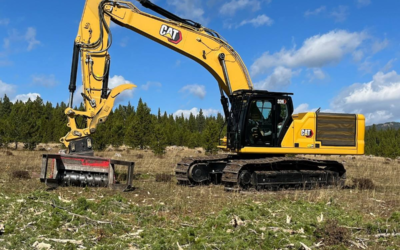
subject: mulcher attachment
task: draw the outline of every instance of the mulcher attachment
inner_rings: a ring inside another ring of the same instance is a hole
[[[134,166],[134,162],[123,161],[97,157],[76,155],[60,154],[44,154],[42,160],[42,164],[40,180],[50,187],[67,186],[79,186],[102,187],[108,187],[114,189],[121,189],[124,191],[130,191],[134,189],[132,185]],[[128,171],[126,184],[120,184],[116,181],[115,174],[115,165],[122,165],[127,167]]]

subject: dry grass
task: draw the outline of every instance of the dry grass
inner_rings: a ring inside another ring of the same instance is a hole
[[[112,151],[98,153],[99,156],[114,158],[122,160],[135,161],[135,191],[128,193],[119,193],[103,188],[95,189],[70,187],[47,191],[37,178],[40,169],[42,152],[28,151],[12,151],[12,155],[0,158],[0,209],[10,212],[0,212],[0,224],[5,224],[7,233],[7,223],[22,210],[26,219],[43,210],[46,216],[55,216],[56,208],[22,207],[16,200],[30,198],[33,192],[41,192],[37,201],[49,203],[48,199],[41,200],[44,192],[62,201],[70,201],[75,208],[85,200],[90,201],[88,206],[82,205],[85,209],[76,213],[106,221],[120,221],[125,227],[119,231],[114,227],[92,225],[90,232],[80,229],[75,233],[69,233],[62,228],[55,232],[47,231],[46,238],[67,237],[78,239],[91,236],[99,244],[103,244],[108,248],[127,249],[127,246],[151,249],[178,249],[177,242],[185,249],[228,249],[229,240],[220,243],[212,237],[219,233],[224,237],[233,237],[243,248],[262,249],[264,242],[281,247],[293,244],[299,249],[301,242],[312,246],[317,240],[317,229],[324,231],[332,230],[333,240],[325,235],[325,247],[329,249],[328,245],[340,245],[355,248],[348,240],[357,241],[357,238],[368,238],[365,242],[369,249],[387,249],[391,246],[400,244],[400,237],[377,239],[372,235],[383,232],[400,231],[398,215],[400,211],[400,165],[396,160],[386,165],[384,159],[363,157],[354,159],[335,156],[325,156],[316,158],[344,161],[347,170],[348,186],[354,186],[349,189],[339,189],[333,188],[310,190],[298,190],[271,192],[226,193],[221,186],[203,186],[194,188],[176,185],[174,178],[169,179],[174,173],[175,166],[183,157],[203,155],[197,150],[178,150],[168,150],[163,158],[154,157],[152,151],[125,150],[117,153]],[[278,233],[268,232],[268,227],[278,227],[287,230],[304,230],[305,234],[292,236],[284,231]],[[245,225],[240,229],[228,229],[229,221],[235,215],[240,216]],[[27,171],[33,179],[13,179],[11,172]],[[209,233],[202,248],[197,248],[194,242]],[[93,205],[100,206],[106,199],[112,204],[104,212]],[[3,240],[11,242],[12,236],[0,235],[0,250]],[[111,238],[115,241],[121,240],[122,247],[112,246]],[[122,234],[130,234],[131,241],[125,241]],[[66,245],[51,243],[58,249],[63,249]],[[16,246],[25,246],[18,237]],[[67,215],[63,215],[68,223],[74,224]],[[15,228],[13,235],[24,234]],[[114,202],[122,202],[113,211]],[[134,237],[139,237],[136,244],[131,244]],[[287,215],[292,218],[290,223],[286,223]],[[75,227],[85,226],[86,221]],[[32,242],[27,235],[26,242]],[[58,153],[55,148],[50,153]],[[67,207],[68,203],[64,203],[61,207]],[[256,237],[250,241],[246,237]],[[123,210],[117,213],[117,208]],[[347,242],[340,242],[341,238]]]
[[[23,171],[17,170],[19,171],[15,171],[11,172],[11,177],[17,179],[30,179],[30,175],[28,171]]]
[[[363,178],[352,178],[353,186],[350,187],[352,188],[356,188],[361,190],[370,189],[370,190],[375,189],[375,185],[371,179]]]
[[[345,245],[349,245],[348,242],[351,238],[351,233],[350,229],[343,227],[339,225],[337,220],[333,219],[328,219],[330,220],[327,220],[324,226],[317,229],[316,233],[319,237],[325,244],[325,245],[330,246],[338,245],[342,243],[345,243]]]
[[[156,174],[155,179],[156,182],[171,182],[172,178],[173,178],[173,175],[165,174]]]

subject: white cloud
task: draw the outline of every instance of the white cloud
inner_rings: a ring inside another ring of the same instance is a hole
[[[204,98],[206,94],[206,90],[204,85],[192,84],[194,85],[187,85],[182,88],[179,92],[187,92],[196,96],[202,99]]]
[[[332,16],[335,20],[335,22],[344,22],[347,18],[348,14],[349,16],[348,8],[349,7],[345,6],[340,5],[331,12],[331,18]]]
[[[371,4],[371,0],[357,0],[358,6],[359,7],[363,7]]]
[[[148,81],[146,84],[142,85],[141,84],[141,89],[146,91],[151,87],[161,87],[162,85],[162,84],[158,82],[154,82]]]
[[[30,27],[27,30],[26,34],[25,32],[25,39],[28,43],[28,45],[27,50],[30,51],[36,46],[40,44],[41,42],[37,40],[36,39],[36,29],[32,27]]]
[[[40,97],[40,94],[36,93],[29,93],[27,94],[20,94],[15,97],[15,98],[11,101],[15,103],[17,100],[20,101],[24,102],[24,103],[28,101],[29,98],[32,101],[36,100],[37,97]]]
[[[174,6],[178,15],[183,17],[183,18],[192,20],[196,22],[199,22],[204,25],[207,25],[208,21],[209,20],[203,16],[205,12],[202,7],[202,1],[198,0],[169,0],[166,2],[170,5]]]
[[[0,80],[0,98],[3,98],[5,94],[6,95],[9,96],[14,94],[16,91],[16,85],[10,84],[8,84]]]
[[[334,30],[322,35],[316,35],[305,40],[301,48],[297,50],[294,48],[287,51],[284,47],[280,51],[273,54],[266,52],[251,65],[251,72],[253,76],[265,73],[267,73],[270,68],[279,66],[283,66],[291,68],[298,67],[305,67],[316,68],[339,62],[347,54],[351,53],[357,49],[368,36],[362,32],[361,33],[355,32],[351,33],[344,30]]]
[[[386,62],[386,64],[382,69],[382,71],[386,72],[390,70],[393,66],[393,63],[397,61],[397,58],[395,58],[390,60],[389,60],[387,64]]]
[[[311,69],[312,74],[310,72],[308,76],[311,82],[315,80],[322,80],[326,78],[326,74],[319,68],[315,68]]]
[[[332,101],[331,106],[333,110],[341,112],[352,113],[360,113],[365,115],[367,124],[386,122],[392,120],[396,120],[400,119],[400,100],[399,96],[400,90],[400,74],[399,76],[395,70],[387,73],[379,72],[374,75],[372,81],[365,83],[357,83],[350,86],[345,89]]]
[[[261,7],[261,2],[263,1],[257,0],[231,0],[231,1],[224,4],[222,6],[219,11],[221,14],[233,16],[238,10],[249,8],[250,9],[253,11],[256,11],[260,9]],[[266,1],[269,2],[271,1]]]
[[[247,24],[251,24],[255,27],[257,27],[265,25],[270,26],[273,24],[273,20],[269,17],[263,14],[261,15],[260,15],[255,18],[248,20],[244,20],[237,26],[239,27]]]
[[[53,87],[58,84],[57,80],[56,80],[54,75],[33,75],[32,77],[32,81],[34,85],[37,85],[49,88]]]
[[[83,101],[83,98],[81,94],[82,92],[83,94],[83,87],[81,84],[80,87],[79,85],[74,93],[73,100],[73,107],[78,106],[79,108],[80,103],[84,102]],[[67,102],[67,106],[69,104],[68,100]]]
[[[384,40],[380,42],[381,41],[375,41],[372,45],[372,51],[374,54],[382,50],[388,46],[389,45],[389,41],[385,38]]]
[[[374,66],[378,63],[374,62],[371,62],[371,57],[367,57],[363,62],[359,64],[358,69],[360,71],[364,73],[372,73],[373,71]]]
[[[318,109],[316,108],[311,108],[310,109],[309,104],[305,103],[303,103],[301,104],[294,109],[293,114],[303,113],[308,112],[314,112]]]
[[[199,109],[195,107],[189,110],[178,110],[173,114],[174,116],[175,117],[183,115],[185,118],[189,118],[191,113],[195,116],[197,116],[199,113],[200,109]],[[204,116],[208,116],[207,117],[211,116],[215,116],[219,113],[222,113],[217,110],[213,109],[202,109]]]
[[[265,80],[255,83],[254,85],[256,89],[271,90],[285,89],[286,88],[291,84],[291,79],[293,74],[292,70],[281,66],[277,66],[274,70],[272,74],[268,76]]]
[[[123,76],[117,75],[115,75],[109,79],[109,88],[111,89],[123,84],[134,84],[128,80],[126,80]],[[135,88],[132,89],[123,91],[117,98],[116,96],[116,103],[118,103],[128,99],[132,99],[134,94]]]
[[[1,19],[0,20],[0,26],[7,26],[9,23],[9,19],[7,18],[3,18]]]
[[[326,6],[322,6],[314,10],[307,10],[304,14],[304,16],[308,17],[306,16],[316,15],[320,14],[320,13],[325,11],[326,10]]]
[[[25,43],[27,43],[27,45],[26,50],[29,51],[33,50],[36,46],[41,44],[41,42],[40,41],[36,39],[36,29],[32,27],[28,27],[25,33],[21,34],[22,33],[15,29],[11,29],[8,33],[8,37],[3,38],[3,48],[7,50],[9,50],[11,46],[15,46],[14,47],[18,46],[23,47],[21,46],[26,46]]]

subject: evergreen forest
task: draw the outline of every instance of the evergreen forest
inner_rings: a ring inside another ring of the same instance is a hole
[[[95,149],[103,150],[110,145],[117,147],[123,145],[143,149],[149,147],[157,154],[163,154],[166,146],[186,146],[190,148],[202,147],[208,152],[216,152],[220,136],[224,136],[225,131],[221,131],[225,118],[221,115],[206,117],[201,109],[196,116],[192,114],[186,119],[183,115],[175,117],[171,114],[163,113],[159,109],[157,115],[152,114],[150,108],[140,99],[136,108],[129,103],[127,106],[120,105],[112,111],[105,124],[100,124],[96,132],[93,136]],[[69,129],[66,125],[67,121],[64,111],[68,106],[62,102],[54,107],[51,102],[44,103],[40,97],[33,101],[29,99],[27,102],[18,101],[14,103],[5,95],[0,101],[0,146],[8,145],[19,142],[24,143],[26,149],[34,149],[38,143],[58,142],[61,137],[65,136]],[[390,128],[381,130],[375,124],[366,130],[365,139],[365,154],[393,158],[400,156],[400,129]],[[83,125],[85,121],[82,119],[77,122]],[[84,110],[82,105],[74,109]]]
[[[162,154],[167,146],[186,146],[190,148],[202,147],[208,152],[215,152],[219,141],[219,137],[225,118],[221,115],[206,117],[201,109],[195,117],[192,113],[187,119],[182,115],[176,118],[172,114],[162,113],[159,108],[157,115],[152,114],[150,108],[140,99],[136,108],[130,104],[126,106],[121,105],[113,110],[105,123],[98,126],[96,133],[92,135],[94,142],[94,149],[103,150],[110,145],[117,147],[124,145],[142,149],[150,147],[157,154]],[[59,142],[60,138],[66,135],[69,130],[67,126],[67,118],[63,111],[68,107],[63,101],[54,107],[50,102],[44,103],[40,97],[33,101],[29,99],[27,102],[18,101],[14,103],[6,96],[0,100],[0,145],[4,146],[19,142],[23,143],[26,149],[34,149],[38,143]],[[84,127],[85,121],[77,118],[77,126]],[[84,110],[82,103],[80,107],[74,107],[78,110]]]

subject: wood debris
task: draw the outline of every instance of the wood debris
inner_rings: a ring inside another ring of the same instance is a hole
[[[177,245],[179,250],[183,250],[183,249],[179,244],[177,241]]]
[[[238,216],[234,215],[234,218],[231,220],[229,224],[236,228],[236,227],[241,226],[247,225],[246,224],[246,222],[240,219]]]
[[[83,243],[83,241],[81,240],[64,239],[60,239],[48,238],[40,237],[40,239],[61,243],[69,243],[73,244],[82,245]]]
[[[46,250],[51,249],[51,245],[46,243],[36,241],[32,246],[33,248],[38,249],[44,249]]]
[[[400,233],[382,233],[374,235],[374,237],[379,238],[392,237],[396,236],[400,236]]]
[[[310,248],[306,245],[304,243],[300,242],[300,243],[302,247],[302,249],[307,250],[311,250],[311,248]]]
[[[291,222],[292,217],[288,215],[286,217],[286,223],[288,224],[292,223]]]
[[[317,219],[318,223],[319,223],[323,222],[324,216],[323,218],[323,214],[322,211],[320,216],[317,216]]]
[[[366,248],[363,244],[359,243],[349,240],[349,244],[350,243],[355,246],[359,249],[366,249]]]
[[[274,232],[282,231],[283,232],[291,234],[304,234],[304,230],[305,229],[301,228],[298,230],[288,229],[277,227],[268,227],[268,230],[270,230]],[[265,229],[266,228],[260,228],[260,230],[264,231],[261,229]]]

